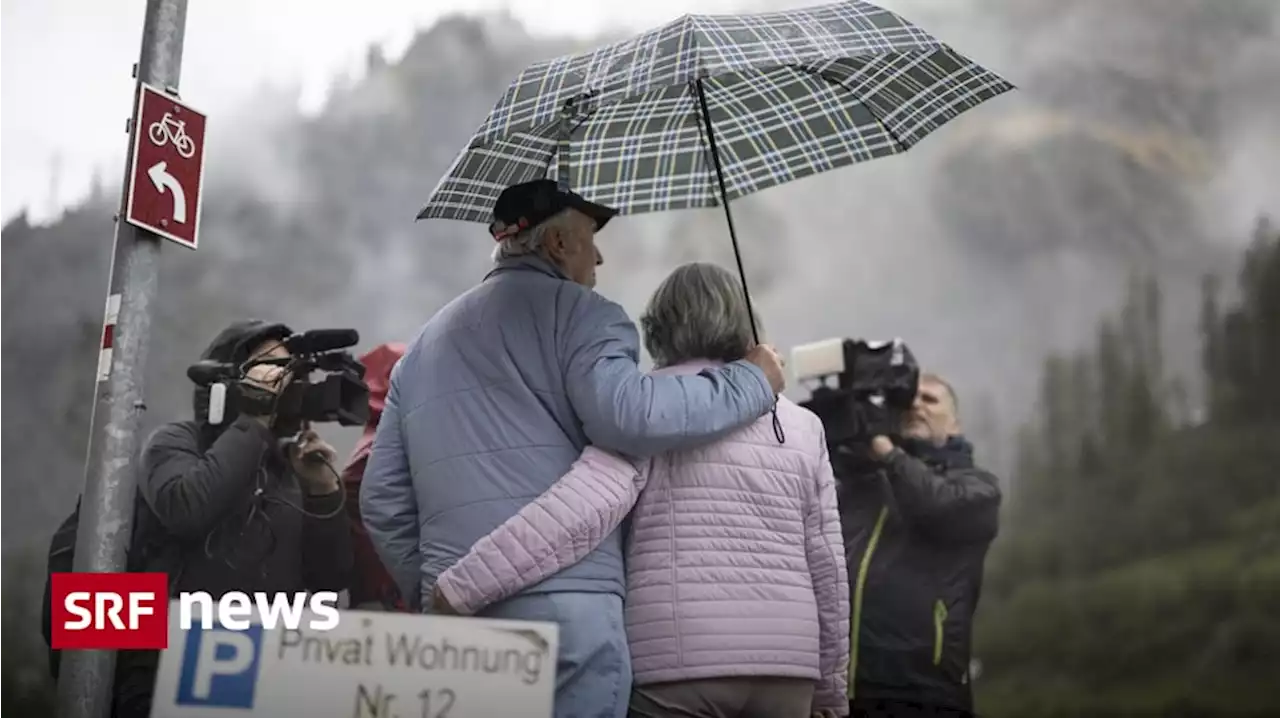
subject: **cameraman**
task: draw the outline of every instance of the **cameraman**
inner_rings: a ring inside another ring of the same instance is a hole
[[[158,549],[147,553],[147,570],[168,572],[171,592],[206,591],[216,600],[227,591],[286,593],[346,589],[352,565],[349,522],[343,507],[335,450],[305,423],[296,439],[279,434],[298,428],[282,429],[275,415],[276,397],[292,379],[285,365],[291,356],[283,341],[293,333],[284,325],[252,320],[232,324],[215,338],[201,358],[236,366],[239,380],[227,393],[226,409],[216,426],[210,420],[210,388],[198,387],[195,394],[195,420],[165,424],[153,434],[142,456],[139,489],[151,524],[144,544]],[[121,652],[116,717],[149,716],[156,664],[155,652]]]
[[[973,715],[969,668],[972,618],[978,602],[986,553],[997,532],[1001,495],[995,476],[973,464],[973,447],[961,434],[955,392],[940,376],[923,373],[898,446],[886,436],[875,436],[870,443],[871,462],[847,464],[840,481],[841,517],[853,590],[851,672],[851,716],[870,718]]]

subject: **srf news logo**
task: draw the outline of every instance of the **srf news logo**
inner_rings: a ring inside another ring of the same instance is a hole
[[[104,650],[137,649],[159,650],[168,648],[168,579],[164,573],[52,573],[51,578],[51,648],[55,650],[97,649]]]
[[[159,573],[53,573],[51,581],[52,648],[56,650],[72,649],[166,649],[169,635],[169,600],[167,576]],[[265,631],[281,625],[286,629],[332,630],[340,623],[339,594],[331,591],[285,593],[243,592],[231,591],[224,594],[215,602],[208,592],[183,592],[179,595],[178,620],[181,630],[190,630],[195,622],[211,630],[215,623],[226,630],[239,631],[249,630],[256,615]]]

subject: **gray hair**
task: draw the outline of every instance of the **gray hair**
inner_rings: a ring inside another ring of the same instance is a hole
[[[539,253],[543,246],[547,230],[552,227],[563,227],[571,217],[571,210],[566,209],[545,220],[537,225],[524,230],[517,234],[499,241],[492,254],[493,261],[497,262],[506,259]]]
[[[729,362],[743,359],[753,344],[751,313],[745,299],[742,285],[734,274],[719,266],[708,263],[689,263],[677,268],[656,289],[640,321],[646,348],[658,368],[696,359],[705,359]],[[761,327],[757,315],[756,327]]]
[[[958,419],[959,405],[958,394],[951,383],[939,374],[932,372],[922,372],[919,377],[919,383],[934,383],[944,388],[950,397]]]

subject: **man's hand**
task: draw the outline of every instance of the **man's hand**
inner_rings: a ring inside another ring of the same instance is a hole
[[[450,605],[438,586],[433,588],[430,612],[436,615],[444,615],[455,616],[460,614]]]
[[[833,709],[826,708],[814,710],[811,715],[811,718],[838,718],[838,713]]]
[[[871,451],[874,457],[882,460],[895,450],[895,446],[891,440],[884,436],[875,436],[871,442]]]
[[[284,367],[278,364],[266,363],[255,363],[246,370],[243,381],[247,383],[264,389],[273,393],[278,394],[281,388],[286,382],[287,377]]]
[[[746,360],[758,366],[765,374],[775,394],[780,394],[786,386],[785,375],[783,369],[785,362],[771,345],[758,344],[747,353]]]
[[[299,441],[289,446],[289,458],[294,472],[298,477],[305,491],[311,495],[323,495],[332,493],[339,489],[339,480],[334,465],[337,460],[336,450],[326,442],[310,427],[306,425]]]
[[[267,392],[272,395],[278,395],[283,387],[289,382],[284,367],[277,364],[257,363],[249,367],[240,383],[258,390]],[[249,414],[252,418],[270,429],[274,419],[272,412],[262,414]]]

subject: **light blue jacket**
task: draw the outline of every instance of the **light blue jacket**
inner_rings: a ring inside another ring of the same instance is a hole
[[[688,376],[649,376],[638,370],[639,341],[636,328],[619,305],[570,280],[543,258],[528,256],[500,262],[482,283],[450,302],[426,323],[392,373],[387,399],[361,486],[360,505],[365,525],[385,564],[411,601],[425,596],[439,574],[465,554],[477,540],[505,522],[564,475],[588,444],[639,458],[706,443],[756,420],[772,408],[775,396],[762,370],[744,360]],[[626,593],[620,529],[580,562],[527,589],[526,594],[571,591]]]

